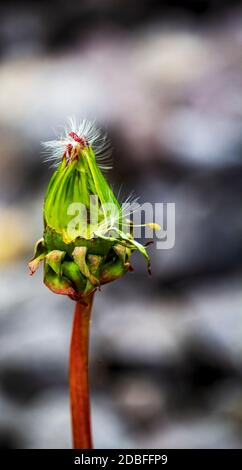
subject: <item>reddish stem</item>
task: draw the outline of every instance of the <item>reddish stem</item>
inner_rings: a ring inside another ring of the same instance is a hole
[[[77,449],[92,449],[91,425],[89,395],[88,370],[89,331],[91,311],[92,308],[93,294],[86,299],[86,305],[77,301],[75,309],[70,350],[69,377],[70,391],[70,397],[72,420],[73,447]]]

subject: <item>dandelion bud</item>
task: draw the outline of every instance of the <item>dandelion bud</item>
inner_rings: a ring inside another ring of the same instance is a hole
[[[84,299],[103,284],[123,276],[127,271],[131,269],[130,258],[133,251],[138,250],[143,254],[149,265],[149,257],[145,248],[132,237],[132,227],[126,224],[127,231],[123,229],[124,214],[121,206],[113,192],[102,171],[110,168],[111,149],[106,136],[91,123],[85,120],[78,126],[74,120],[70,120],[69,126],[58,140],[48,142],[44,144],[47,156],[46,160],[52,162],[56,168],[48,185],[44,201],[44,231],[43,238],[36,244],[34,257],[29,263],[31,274],[35,272],[40,262],[44,260],[44,283],[54,292],[67,295],[74,300]],[[150,224],[156,228],[157,224]]]

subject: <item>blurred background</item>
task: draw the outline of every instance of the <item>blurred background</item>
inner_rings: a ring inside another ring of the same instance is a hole
[[[31,2],[3,1],[0,8],[0,352],[0,448],[71,448],[68,394],[68,352],[74,303],[70,300],[53,294],[43,285],[41,267],[33,278],[28,277],[27,261],[32,257],[33,244],[42,234],[42,200],[51,171],[40,155],[40,141],[51,139],[69,116],[94,119],[109,132],[114,148],[114,169],[108,178],[126,196],[133,190],[142,202],[176,202],[176,244],[172,250],[157,250],[151,246],[152,278],[148,278],[143,257],[134,256],[135,271],[120,281],[104,287],[95,300],[91,337],[91,379],[94,440],[96,448],[242,448],[242,82],[242,6],[240,1],[197,0],[165,1],[120,0],[46,1]]]

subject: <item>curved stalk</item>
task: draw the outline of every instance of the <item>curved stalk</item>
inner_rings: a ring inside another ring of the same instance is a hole
[[[91,449],[92,447],[91,425],[89,395],[88,370],[89,329],[93,298],[93,294],[86,299],[85,298],[86,305],[77,301],[74,314],[73,326],[70,349],[69,376],[70,398],[72,421],[73,448],[78,449]]]

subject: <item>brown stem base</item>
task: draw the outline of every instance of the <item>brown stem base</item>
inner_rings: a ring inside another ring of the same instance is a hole
[[[89,333],[90,319],[93,299],[93,295],[88,297],[86,305],[79,302],[76,303],[70,349],[69,376],[70,398],[72,421],[73,444],[73,448],[78,449],[91,449],[92,446],[90,411],[89,394],[88,373],[88,361]]]

